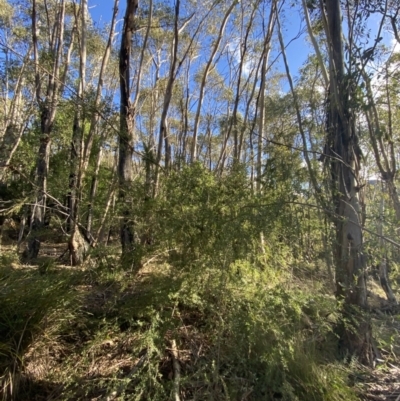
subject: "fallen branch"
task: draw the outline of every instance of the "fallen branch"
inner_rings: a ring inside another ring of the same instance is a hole
[[[174,401],[180,401],[180,394],[179,396],[180,391],[179,387],[180,381],[180,370],[179,357],[179,353],[177,349],[176,342],[177,341],[173,340],[171,342],[171,351],[173,367],[174,379],[174,386],[173,390],[174,394]]]

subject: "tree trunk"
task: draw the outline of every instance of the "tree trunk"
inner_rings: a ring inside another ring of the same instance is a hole
[[[233,159],[234,163],[240,162],[239,145],[239,136],[238,115],[239,105],[243,89],[241,83],[246,54],[248,49],[248,40],[254,20],[255,13],[258,7],[254,5],[250,17],[248,24],[244,33],[245,34],[241,33],[240,48],[240,59],[238,71],[237,76],[237,80],[236,91],[232,114],[232,118],[230,119],[229,124],[228,130],[226,135],[226,139],[230,138],[233,131]],[[241,17],[244,18],[244,11],[242,7],[242,12]]]
[[[49,163],[51,135],[57,109],[61,53],[63,48],[65,6],[64,1],[61,1],[58,17],[53,28],[54,39],[50,43],[50,48],[54,55],[52,70],[48,75],[48,82],[44,99],[42,99],[41,86],[41,73],[39,66],[38,30],[36,18],[36,0],[33,0],[32,7],[32,36],[34,53],[35,71],[36,99],[40,109],[40,129],[41,133],[39,151],[36,166],[36,174],[35,178],[36,188],[36,199],[32,211],[30,237],[27,244],[26,255],[29,259],[33,259],[37,257],[40,249],[41,237],[41,232],[44,226],[46,208],[47,188],[47,182]]]
[[[93,108],[94,110],[91,119],[89,131],[85,144],[83,152],[83,158],[81,176],[81,182],[83,182],[88,166],[95,134],[97,131],[100,114],[98,111],[101,102],[104,83],[104,78],[111,52],[112,44],[115,33],[115,29],[119,0],[114,0],[113,15],[112,14],[111,24],[106,48],[102,58],[95,98]],[[100,140],[100,148],[104,142]]]
[[[22,93],[26,80],[26,71],[28,60],[30,59],[32,52],[32,47],[30,47],[25,57],[15,86],[13,90],[14,92],[13,97],[10,102],[10,106],[6,111],[4,129],[0,139],[0,182],[4,179],[7,170],[10,165],[12,158],[20,143],[25,127],[26,122],[23,121],[23,100]],[[7,90],[6,96],[8,96],[8,88]]]
[[[80,55],[79,77],[75,112],[73,126],[73,132],[71,146],[70,173],[69,179],[68,210],[69,208],[68,226],[70,233],[69,249],[71,258],[71,265],[77,266],[83,263],[87,249],[87,244],[82,240],[82,236],[78,229],[80,193],[81,187],[83,160],[83,130],[85,118],[84,111],[84,103],[86,84],[86,61],[87,57],[86,40],[86,24],[88,16],[88,9],[87,0],[81,0],[79,11],[75,16],[76,24],[78,27],[80,19],[80,33],[79,37],[80,45]]]
[[[306,0],[302,0],[302,3],[304,14],[305,19],[307,27],[307,31],[315,51],[316,56],[321,69],[322,76],[325,84],[326,89],[327,88],[329,84],[328,72],[327,72],[323,58],[317,41],[313,32],[307,6],[307,4]]]
[[[71,266],[78,266],[82,264],[85,259],[90,246],[88,239],[83,236],[79,229],[77,224],[74,224],[73,231],[71,235],[70,239],[68,243],[68,247],[70,255],[70,260]]]
[[[381,120],[376,105],[373,94],[373,90],[371,86],[371,80],[365,70],[360,71],[364,79],[369,105],[368,103],[369,108],[365,115],[368,125],[369,135],[376,163],[383,180],[387,185],[390,197],[393,203],[396,218],[400,223],[400,201],[395,180],[397,172],[397,165],[392,130],[392,117],[390,95],[388,89],[388,84],[386,84],[387,88],[387,95],[388,129],[389,139],[386,147],[382,139],[382,134],[383,130],[380,122]]]
[[[186,19],[179,29],[180,7],[180,0],[176,0],[175,4],[174,27],[174,34],[171,46],[171,59],[168,79],[166,87],[161,115],[159,134],[159,139],[156,157],[156,165],[154,177],[153,197],[157,196],[160,168],[160,164],[162,157],[163,142],[164,142],[165,154],[165,160],[164,167],[166,172],[169,169],[171,160],[171,146],[169,142],[168,126],[168,122],[167,118],[172,98],[173,90],[176,79],[181,67],[188,55],[194,43],[195,38],[206,18],[202,19],[191,37],[188,45],[185,50],[183,55],[179,58],[178,56],[179,39],[180,35],[192,19],[194,15],[194,13]],[[211,12],[212,8],[211,8],[207,15]]]
[[[94,173],[92,178],[90,190],[88,206],[87,215],[87,220],[86,229],[88,233],[91,233],[92,229],[93,217],[93,205],[95,201],[98,185],[98,178],[103,151],[101,147],[100,146],[99,152],[97,156],[97,159]]]
[[[172,93],[174,85],[176,79],[178,60],[179,30],[178,26],[180,11],[180,0],[177,0],[175,6],[174,31],[174,35],[171,47],[171,61],[169,75],[165,92],[160,123],[158,149],[157,147],[156,166],[154,188],[153,192],[155,197],[156,196],[158,189],[160,166],[162,155],[163,143],[164,141],[165,153],[165,170],[168,170],[170,159],[170,149],[169,145],[167,119],[170,104],[172,97]]]
[[[225,14],[221,25],[219,31],[217,38],[214,43],[211,53],[204,70],[200,87],[200,91],[196,114],[195,117],[193,132],[193,139],[191,149],[191,163],[195,162],[197,159],[197,139],[200,120],[201,109],[202,107],[206,84],[207,78],[214,60],[215,56],[217,52],[221,41],[229,18],[233,10],[237,3],[237,0],[234,0],[230,7],[228,9]]]
[[[261,191],[262,163],[263,149],[263,140],[265,136],[265,100],[266,78],[267,68],[271,46],[272,33],[273,33],[276,17],[276,13],[274,9],[276,3],[272,1],[271,6],[269,20],[267,29],[264,40],[262,57],[261,74],[260,93],[257,104],[259,112],[258,152],[257,155],[257,183],[256,187],[259,194]]]
[[[41,231],[44,226],[45,216],[46,208],[45,210],[47,195],[47,181],[49,161],[50,151],[50,136],[52,128],[52,124],[49,120],[49,107],[45,104],[41,113],[41,134],[39,152],[37,161],[36,176],[36,180],[37,192],[35,206],[34,204],[31,219],[31,235],[28,241],[28,246],[27,255],[29,260],[37,258],[40,250],[41,238]]]
[[[120,238],[122,249],[122,260],[126,264],[136,268],[134,256],[134,226],[131,214],[132,204],[130,193],[133,170],[134,130],[134,126],[135,110],[131,107],[130,96],[130,58],[132,39],[132,35],[135,23],[134,19],[138,6],[138,0],[127,0],[127,5],[122,33],[121,44],[119,55],[120,93],[120,122],[119,145],[118,178],[119,176],[119,200],[121,213]]]
[[[326,28],[329,50],[330,95],[327,113],[328,147],[332,157],[330,161],[333,189],[333,199],[336,210],[335,224],[336,228],[336,248],[334,254],[336,269],[336,294],[339,300],[343,300],[343,323],[340,328],[339,333],[342,347],[346,352],[357,356],[362,363],[372,364],[372,331],[370,322],[366,316],[367,302],[367,292],[365,266],[366,262],[363,253],[363,241],[361,215],[361,210],[359,199],[358,177],[360,165],[360,152],[357,141],[357,136],[354,125],[354,117],[349,105],[350,95],[344,72],[344,68],[342,22],[340,0],[327,0],[325,4],[327,21]],[[321,10],[324,14],[325,9],[321,2]]]
[[[384,199],[385,186],[382,182],[382,193],[380,197],[379,220],[378,233],[380,237],[379,244],[380,244],[381,260],[379,264],[379,273],[380,283],[390,303],[397,304],[396,298],[391,287],[390,280],[388,274],[388,260],[385,249],[384,236],[384,208],[385,210]]]

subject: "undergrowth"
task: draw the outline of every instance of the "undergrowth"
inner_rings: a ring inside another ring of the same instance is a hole
[[[181,374],[179,388],[181,400],[350,400],[355,398],[347,382],[347,370],[335,360],[335,339],[331,329],[335,319],[335,302],[320,291],[310,292],[306,282],[290,287],[278,272],[257,268],[247,261],[238,261],[229,265],[215,266],[208,265],[192,266],[192,270],[178,273],[171,264],[163,263],[146,268],[137,278],[121,269],[98,266],[82,271],[56,269],[44,275],[31,268],[10,269],[3,265],[1,269],[0,294],[1,309],[0,316],[2,388],[3,399],[28,400],[42,399],[57,400],[115,399],[140,400],[166,400],[172,397],[175,373],[173,368],[171,346],[173,340],[177,344]]]
[[[145,245],[137,242],[136,255],[142,262],[142,270],[136,272],[120,264],[117,248],[101,246],[93,250],[83,269],[72,269],[47,260],[36,266],[20,266],[12,252],[0,259],[0,342],[1,393],[4,400],[168,400],[179,395],[180,400],[225,400],[350,401],[356,398],[348,379],[349,370],[337,359],[337,340],[333,329],[338,319],[337,306],[323,271],[324,261],[317,257],[323,251],[309,224],[320,224],[317,216],[303,227],[302,221],[294,218],[292,200],[294,195],[282,187],[261,196],[252,193],[244,170],[239,169],[224,177],[216,177],[197,164],[169,176],[160,186],[160,193],[156,200],[146,200],[144,183],[136,183],[133,213],[138,238],[146,238]]]

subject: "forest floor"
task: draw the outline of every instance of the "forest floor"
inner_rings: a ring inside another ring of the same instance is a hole
[[[23,401],[88,400],[108,401],[125,399],[133,387],[142,385],[137,375],[147,376],[146,385],[154,378],[171,383],[171,389],[177,384],[177,374],[186,375],[191,385],[180,391],[181,401],[200,399],[196,394],[217,393],[216,400],[225,399],[223,395],[226,384],[222,381],[220,397],[215,383],[198,373],[204,369],[205,360],[218,360],[218,352],[211,342],[216,333],[207,332],[207,319],[202,308],[181,305],[181,300],[164,305],[163,310],[175,324],[161,323],[160,312],[154,305],[163,304],[165,297],[170,297],[178,283],[166,264],[148,263],[137,275],[115,269],[116,258],[105,253],[96,255],[96,262],[88,261],[84,268],[77,269],[61,263],[59,259],[67,245],[48,243],[43,246],[37,265],[22,265],[16,256],[15,245],[9,244],[1,246],[0,294],[7,305],[0,313],[0,352],[7,353],[15,358],[0,376],[4,399],[8,397]],[[361,400],[400,400],[400,308],[388,306],[378,285],[370,280],[370,295],[374,332],[382,358],[374,369],[355,368],[349,379]],[[242,392],[238,400],[255,400],[252,387],[239,377]],[[164,324],[162,343],[155,333]],[[14,332],[4,333],[6,323]],[[276,399],[271,392],[265,399]],[[276,400],[282,398],[277,391]]]
[[[361,399],[374,401],[383,400],[387,400],[400,401],[400,305],[389,305],[385,298],[384,293],[376,281],[369,279],[369,301],[374,332],[375,339],[378,345],[379,352],[381,353],[381,359],[377,361],[374,369],[367,369],[354,380],[362,390]],[[397,292],[397,300],[400,296]]]
[[[396,401],[400,400],[400,368],[388,362],[385,367],[368,372],[364,377],[359,379],[361,388],[364,390],[364,394],[361,394],[361,399],[375,401],[385,400]]]

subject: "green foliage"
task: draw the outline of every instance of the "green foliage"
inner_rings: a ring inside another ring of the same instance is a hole
[[[163,178],[157,199],[149,198],[146,184],[137,179],[132,190],[132,214],[137,232],[137,256],[141,258],[143,267],[139,275],[126,269],[119,261],[118,249],[99,247],[93,251],[86,271],[72,273],[58,268],[51,260],[42,259],[39,269],[6,270],[7,258],[3,259],[4,271],[0,291],[3,307],[0,315],[3,358],[1,362],[8,373],[2,380],[6,392],[11,378],[15,381],[16,373],[26,381],[32,365],[47,351],[51,355],[45,366],[53,366],[40,375],[34,374],[34,384],[21,386],[20,393],[35,394],[39,378],[48,383],[63,383],[63,387],[52,387],[60,399],[86,399],[111,396],[132,400],[163,400],[171,398],[174,386],[174,372],[171,347],[176,341],[181,371],[179,387],[182,398],[225,400],[229,399],[270,400],[280,397],[284,400],[355,400],[347,381],[347,371],[336,362],[336,338],[332,332],[338,315],[334,298],[328,297],[322,283],[317,286],[293,276],[303,260],[296,236],[302,237],[304,248],[311,247],[317,225],[317,216],[301,214],[294,221],[290,190],[267,190],[261,195],[252,193],[244,166],[236,166],[220,176],[210,172],[198,163]],[[277,184],[293,179],[290,175],[281,177]],[[108,191],[103,182],[100,194]]]
[[[0,0],[0,25],[1,27],[5,26],[9,26],[12,18],[13,12],[13,7],[9,4],[7,0]]]
[[[214,341],[210,349],[208,365],[204,368],[208,373],[208,377],[221,389],[221,400],[224,392],[232,399],[239,399],[251,388],[251,399],[271,399],[280,394],[285,400],[320,399],[352,399],[346,384],[345,374],[333,365],[325,365],[321,356],[328,357],[326,350],[332,348],[330,341],[334,340],[331,334],[332,327],[318,314],[322,312],[319,305],[325,305],[325,312],[334,312],[334,299],[324,303],[322,297],[311,299],[310,294],[302,291],[286,290],[270,270],[266,268],[261,271],[247,262],[242,261],[234,264],[226,271],[207,270],[209,278],[199,285],[199,277],[193,274],[181,293],[182,299],[187,298],[191,307],[202,308],[207,320],[206,327],[213,333]],[[306,317],[313,323],[305,322]]]
[[[0,378],[0,393],[4,399],[21,399],[17,396],[29,391],[29,377],[23,373],[27,365],[27,361],[32,350],[31,345],[37,343],[41,336],[53,334],[52,338],[54,342],[54,332],[59,333],[63,327],[68,327],[68,321],[74,314],[76,310],[76,294],[70,291],[76,277],[66,272],[55,277],[51,275],[42,275],[34,269],[12,268],[8,259],[3,257],[1,261],[0,270],[0,368],[2,374]]]
[[[70,379],[68,390],[73,395],[78,389],[91,355],[101,355],[100,345],[123,332],[123,336],[134,339],[130,346],[132,355],[146,355],[139,367],[131,369],[128,378],[118,373],[107,381],[92,381],[91,387],[85,387],[85,396],[96,394],[99,386],[137,400],[163,400],[171,396],[173,386],[170,347],[171,340],[175,339],[183,353],[181,359],[182,368],[181,393],[204,399],[263,399],[268,400],[280,395],[284,400],[328,400],[355,399],[347,382],[347,372],[335,362],[336,338],[333,333],[337,312],[334,297],[326,297],[324,288],[308,288],[306,283],[292,287],[286,284],[293,271],[293,265],[300,263],[293,252],[299,244],[293,240],[300,232],[304,239],[304,247],[315,239],[311,235],[318,223],[299,224],[297,234],[289,222],[294,211],[284,203],[290,199],[288,191],[268,191],[262,196],[253,194],[247,180],[245,168],[238,166],[221,176],[211,173],[198,163],[163,178],[158,199],[148,199],[146,184],[135,182],[132,214],[139,238],[149,238],[151,243],[137,243],[136,251],[145,266],[151,266],[150,274],[132,284],[126,277],[131,273],[116,267],[111,256],[97,252],[101,265],[94,271],[95,281],[113,289],[114,294],[100,310],[90,312],[103,324],[95,323],[80,367]],[[262,244],[259,237],[263,231],[267,240]]]
[[[133,202],[135,206],[133,213],[136,219],[139,238],[143,229],[150,227],[153,246],[149,248],[152,252],[156,249],[161,250],[168,249],[175,265],[188,268],[197,261],[212,258],[229,262],[247,257],[254,251],[255,241],[265,229],[269,229],[269,224],[280,210],[282,219],[285,215],[279,197],[276,193],[261,198],[253,195],[247,179],[244,167],[237,167],[220,178],[199,164],[195,164],[178,172],[173,172],[166,178],[157,201],[146,199],[144,186],[134,191],[140,196]],[[270,235],[274,235],[271,230]]]
[[[333,346],[332,325],[326,322],[325,313],[335,313],[335,303],[333,298],[327,301],[320,295],[314,300],[304,290],[287,290],[274,273],[267,269],[261,270],[244,261],[238,262],[229,266],[213,265],[209,263],[191,271],[178,273],[166,265],[161,267],[141,284],[142,291],[138,293],[128,291],[109,309],[110,317],[115,313],[120,325],[124,325],[135,333],[136,341],[133,353],[137,355],[146,350],[145,362],[124,385],[124,391],[130,399],[164,400],[170,396],[172,389],[172,369],[168,349],[171,339],[176,339],[181,353],[181,364],[183,375],[181,382],[181,393],[204,399],[211,397],[216,400],[241,399],[246,395],[251,400],[272,400],[279,396],[286,400],[329,400],[356,399],[347,384],[346,371],[334,363],[326,363]],[[304,323],[305,313],[308,318],[313,323]]]

